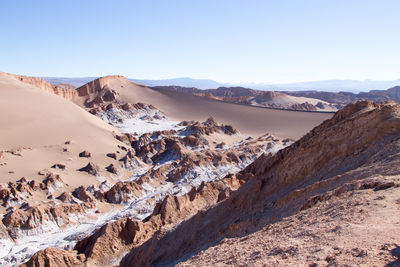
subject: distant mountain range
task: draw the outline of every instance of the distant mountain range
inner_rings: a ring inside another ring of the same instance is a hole
[[[400,85],[400,79],[387,81],[379,81],[367,80],[363,81],[355,80],[330,80],[314,81],[293,83],[279,84],[255,83],[241,83],[237,84],[229,83],[222,83],[211,80],[204,79],[182,78],[174,78],[176,79],[154,80],[143,80],[131,79],[131,81],[149,86],[170,86],[193,87],[200,89],[215,89],[221,87],[239,87],[237,86],[260,90],[277,91],[292,91],[313,90],[333,92],[337,92],[342,91],[358,93],[359,92],[374,90],[384,90],[395,86]]]
[[[400,85],[400,79],[395,79],[397,80],[382,81],[364,80],[366,81],[354,80],[329,80],[315,81],[294,83],[282,84],[275,84],[271,85],[265,84],[248,84],[245,86],[252,88],[262,90],[294,91],[312,90],[332,92],[340,92],[340,91],[357,93],[360,92],[364,92],[374,90],[384,90]]]
[[[330,80],[316,81],[281,84],[271,84],[251,83],[233,84],[216,82],[216,81],[204,79],[195,79],[185,77],[187,78],[181,78],[158,80],[129,79],[133,82],[149,86],[170,86],[193,87],[200,89],[215,89],[219,87],[229,87],[240,86],[260,90],[285,91],[295,91],[312,90],[334,92],[339,92],[341,91],[358,93],[359,92],[374,90],[383,90],[400,85],[400,79],[387,81],[379,81],[367,80],[363,81],[353,80]],[[57,77],[44,77],[42,78],[53,84],[58,84],[62,83],[71,84],[75,86],[80,86],[99,77],[81,77],[77,78]]]

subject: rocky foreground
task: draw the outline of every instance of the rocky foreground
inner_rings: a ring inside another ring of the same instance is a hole
[[[177,196],[169,195],[156,205],[151,215],[140,221],[126,217],[107,224],[77,243],[73,250],[63,250],[50,248],[37,252],[25,266],[40,266],[46,263],[57,265],[78,266],[86,264],[132,266],[153,266],[177,264],[182,266],[205,265],[215,265],[290,266],[294,265],[307,266],[362,265],[367,266],[380,265],[398,266],[398,245],[400,241],[395,234],[399,229],[399,201],[400,171],[399,167],[400,153],[400,105],[388,103],[379,105],[371,102],[359,102],[347,106],[298,141],[274,154],[264,154],[242,171],[213,182],[205,183],[183,195]]]

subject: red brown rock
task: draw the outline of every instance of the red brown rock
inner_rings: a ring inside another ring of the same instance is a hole
[[[91,153],[88,151],[85,150],[79,153],[79,157],[84,157],[88,158],[91,157]]]
[[[60,249],[54,248],[48,248],[44,250],[41,250],[34,254],[28,262],[19,266],[24,267],[41,267],[58,266],[75,267],[84,266],[85,256],[83,255],[79,255],[74,251],[68,251]]]
[[[53,165],[50,167],[53,168],[64,170],[66,168],[65,164],[57,163]]]
[[[106,156],[112,158],[116,160],[117,158],[117,157],[116,153],[107,153]]]
[[[98,173],[98,169],[99,169],[96,165],[91,162],[89,162],[86,166],[79,169],[78,170],[82,172],[87,172],[89,174],[96,176]]]
[[[118,167],[116,167],[112,164],[110,164],[110,165],[106,167],[106,170],[111,173],[116,174],[120,173],[119,172],[117,168]]]
[[[77,188],[72,192],[72,194],[73,196],[80,200],[84,202],[93,202],[94,200],[92,196],[86,191],[85,187],[81,186]]]
[[[104,194],[106,200],[110,203],[115,203],[117,204],[126,202],[132,198],[134,197],[138,197],[142,194],[141,190],[141,186],[136,183],[131,181],[128,181],[122,182],[121,181],[116,183],[113,187]]]
[[[55,199],[57,199],[63,202],[64,203],[75,203],[74,199],[73,201],[73,196],[68,192],[64,192]]]

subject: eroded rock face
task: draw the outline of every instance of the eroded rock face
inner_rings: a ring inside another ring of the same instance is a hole
[[[20,209],[14,210],[7,214],[5,216],[2,220],[3,224],[6,226],[10,236],[14,238],[18,238],[22,231],[36,228],[48,223],[53,223],[62,225],[68,223],[70,214],[74,214],[78,215],[84,213],[86,209],[95,207],[91,204],[90,205],[82,204],[67,204],[57,205],[53,207],[43,206],[31,206],[27,204],[24,209]]]
[[[113,203],[117,204],[126,202],[131,199],[131,198],[140,196],[142,194],[141,191],[142,187],[138,184],[134,182],[130,181],[127,181],[123,182],[118,182],[109,190],[105,193],[105,198],[109,203]]]
[[[36,87],[51,93],[53,93],[69,100],[71,100],[78,96],[78,94],[74,87],[70,85],[52,85],[48,82],[43,79],[35,77],[25,76],[21,75],[5,74],[12,77],[13,77],[22,82]]]
[[[295,104],[291,105],[289,109],[295,110],[306,111],[317,111],[317,107],[320,108],[324,108],[324,107],[321,102],[318,102],[322,104],[318,105],[318,104],[315,106],[307,102],[305,103],[299,104]]]
[[[116,91],[107,89],[104,93],[103,97],[104,101],[110,102],[116,100],[117,96],[118,98],[118,93]]]
[[[78,95],[78,93],[75,86],[68,84],[59,84],[55,85],[52,85],[53,89],[53,93],[69,100],[74,100]]]
[[[205,122],[201,123],[195,123],[188,127],[187,132],[191,135],[197,136],[200,135],[209,135],[213,133],[221,131],[229,135],[236,134],[237,132],[232,126],[228,125],[218,125],[214,117],[209,117]]]
[[[79,153],[79,157],[84,157],[88,158],[91,157],[91,153],[90,152],[85,150],[86,151],[83,151]]]
[[[63,184],[63,182],[60,176],[61,175],[50,173],[49,173],[43,181],[42,188],[45,189],[54,188],[58,188],[62,186]]]
[[[62,194],[57,197],[57,199],[58,199],[64,203],[77,203],[74,200],[72,195],[68,192],[63,192]]]
[[[84,202],[93,202],[93,197],[89,194],[85,188],[86,187],[80,186],[73,191],[72,195],[78,199]]]
[[[107,76],[99,78],[93,81],[78,88],[77,89],[79,96],[89,96],[92,94],[100,92],[103,90],[108,90],[107,85],[109,81],[116,79],[126,79],[125,77],[116,75],[109,75],[111,76]]]
[[[0,200],[2,200],[4,202],[8,200],[10,198],[11,192],[8,188],[1,188],[0,191]]]

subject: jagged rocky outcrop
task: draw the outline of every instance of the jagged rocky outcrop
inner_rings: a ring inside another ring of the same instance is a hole
[[[172,225],[194,214],[200,210],[206,209],[214,204],[227,198],[232,191],[237,189],[240,185],[240,181],[235,178],[228,177],[220,181],[208,183],[202,183],[197,189],[193,188],[190,192],[182,196],[168,196],[161,202],[157,204],[151,215],[142,221],[137,221],[130,218],[124,218],[114,222],[105,225],[98,230],[92,235],[78,242],[75,248],[78,252],[85,254],[89,261],[98,264],[109,264],[113,258],[117,258],[132,247],[142,243],[153,235],[156,231]]]
[[[23,209],[19,209],[9,213],[3,218],[2,222],[7,228],[9,235],[15,239],[19,237],[25,231],[40,227],[49,223],[54,223],[52,224],[59,225],[68,224],[70,221],[69,216],[72,214],[79,215],[83,214],[87,209],[94,208],[94,204],[61,204],[50,207],[45,205],[41,206],[31,206],[27,203]]]
[[[89,96],[96,93],[103,91],[107,86],[109,82],[115,79],[128,79],[123,76],[115,75],[110,75],[108,76],[102,77],[94,80],[78,88],[77,89],[79,96]]]
[[[78,94],[78,93],[75,86],[68,84],[55,84],[57,85],[52,85],[53,89],[53,93],[55,93],[55,94],[63,97],[64,98],[72,101],[77,98]]]
[[[22,267],[50,266],[65,266],[69,267],[84,266],[83,262],[85,259],[84,255],[78,255],[73,251],[68,251],[60,249],[54,248],[49,248],[40,251],[33,256],[27,263],[20,265]]]

